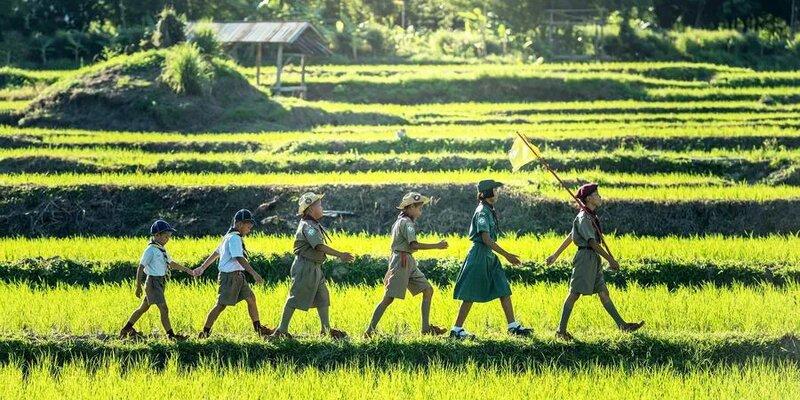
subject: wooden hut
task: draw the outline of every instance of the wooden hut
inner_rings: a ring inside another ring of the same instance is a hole
[[[211,23],[216,31],[216,37],[222,45],[252,44],[254,48],[256,67],[256,83],[261,84],[261,74],[262,54],[265,46],[277,46],[276,69],[276,78],[272,88],[274,94],[290,93],[298,93],[304,97],[307,90],[305,83],[305,72],[306,58],[310,56],[328,56],[332,54],[328,47],[327,40],[309,22],[231,22],[229,23]],[[301,77],[300,86],[282,86],[281,77],[284,65],[289,63],[294,59],[300,59]],[[192,30],[198,23],[188,23],[187,28],[187,36],[191,37]]]

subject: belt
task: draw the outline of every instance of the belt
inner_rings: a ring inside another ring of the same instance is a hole
[[[594,249],[592,247],[588,246],[578,246],[579,250],[589,250],[594,251]]]
[[[320,260],[322,261],[312,259],[308,257],[303,256],[299,254],[297,254],[296,257],[302,259],[311,263],[315,265],[320,266],[323,264],[325,260]]]

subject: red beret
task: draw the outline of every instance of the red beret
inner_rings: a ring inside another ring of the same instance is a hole
[[[595,192],[596,192],[598,188],[598,184],[596,183],[589,183],[582,185],[578,190],[576,196],[577,197],[582,200],[589,196]]]

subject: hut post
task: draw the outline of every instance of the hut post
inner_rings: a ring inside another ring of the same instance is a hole
[[[276,77],[275,88],[279,91],[281,87],[281,77],[283,65],[283,45],[281,42],[278,47],[277,54],[277,59],[276,63],[277,67]]]
[[[256,48],[256,81],[257,85],[260,85],[260,74],[261,70],[262,52],[262,43],[258,42],[255,44]]]
[[[301,57],[301,86],[303,89],[303,93],[305,93],[305,60],[306,56],[305,54],[301,54],[300,59]]]

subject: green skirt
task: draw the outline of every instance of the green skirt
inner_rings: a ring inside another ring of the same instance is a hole
[[[490,248],[484,244],[474,242],[460,270],[454,289],[454,299],[471,302],[486,302],[511,295],[511,289],[505,273],[498,258]]]

